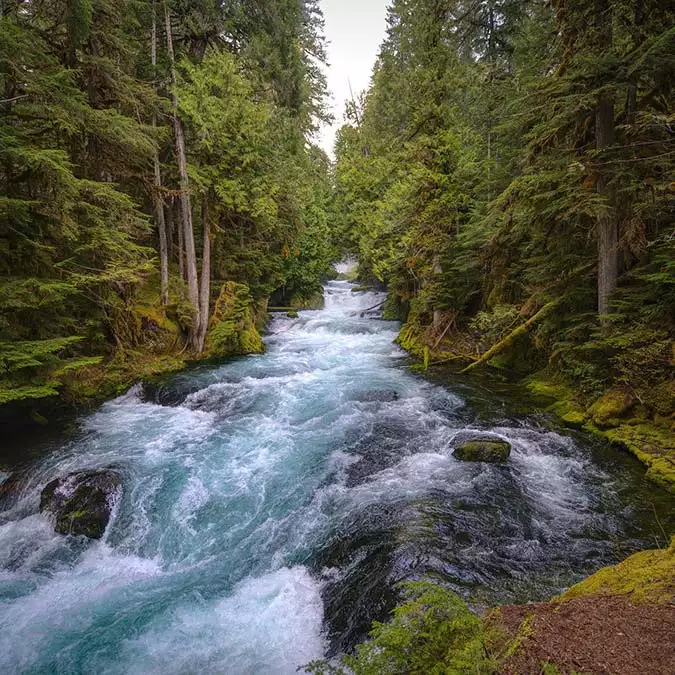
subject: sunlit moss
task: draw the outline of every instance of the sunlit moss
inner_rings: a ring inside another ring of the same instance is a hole
[[[604,568],[572,587],[558,598],[564,600],[580,596],[597,595],[628,595],[633,603],[671,604],[675,597],[675,537],[672,537],[669,548],[661,550],[650,550],[636,553],[617,565]]]
[[[613,389],[608,391],[591,405],[588,412],[594,423],[598,426],[615,426],[617,421],[625,417],[635,402],[633,398],[627,392],[617,389]]]

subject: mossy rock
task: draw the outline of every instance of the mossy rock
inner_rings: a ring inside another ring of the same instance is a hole
[[[613,442],[627,449],[648,467],[646,477],[675,494],[675,435],[672,426],[658,426],[653,423],[641,423],[639,424],[623,424],[617,427],[601,431],[595,427],[596,432]],[[583,427],[590,431],[594,430],[593,424]]]
[[[293,319],[295,319],[299,317],[299,315],[298,311],[294,310],[291,310],[287,312],[287,317]]]
[[[672,604],[675,599],[675,536],[667,549],[642,551],[631,556],[619,564],[602,569],[569,589],[559,599],[566,600],[577,597],[595,595],[627,595],[633,603]]]
[[[322,310],[325,306],[325,299],[322,291],[306,296],[294,296],[291,298],[290,305],[293,309],[300,310]]]
[[[222,286],[220,294],[215,306],[206,340],[207,351],[210,356],[226,357],[265,352],[265,347],[257,327],[257,319],[255,301],[251,296],[247,285],[229,281]]]
[[[633,396],[627,390],[613,389],[606,393],[601,397],[589,408],[588,412],[593,423],[597,426],[603,428],[603,427],[616,426],[618,420],[625,417],[636,402]]]
[[[62,534],[83,535],[90,538],[98,538],[102,537],[109,522],[113,510],[121,495],[121,478],[115,471],[107,470],[96,472],[77,472],[51,481],[42,491],[40,501],[40,511],[52,513],[55,517],[55,532]]]
[[[511,446],[507,441],[493,439],[477,439],[470,441],[464,442],[456,446],[453,452],[453,456],[460,461],[475,462],[501,463],[508,460],[511,450]]]
[[[581,428],[587,420],[588,416],[584,406],[573,400],[563,400],[555,403],[548,408],[551,412],[561,419],[567,424],[574,427]]]

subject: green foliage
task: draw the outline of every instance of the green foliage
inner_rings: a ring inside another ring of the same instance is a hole
[[[179,123],[185,137],[193,214],[196,251],[202,250],[204,230],[211,234],[210,276],[216,289],[228,280],[247,285],[257,306],[282,288],[301,301],[317,293],[334,257],[326,213],[331,197],[328,160],[308,138],[325,114],[323,18],[315,0],[277,0],[241,4],[188,1],[167,3],[179,80],[172,92],[162,3],[139,3],[132,0],[70,0],[65,3],[9,3],[0,16],[0,325],[2,401],[36,398],[77,390],[91,393],[96,381],[109,390],[96,364],[103,359],[115,371],[114,382],[128,381],[127,364],[135,352],[140,369],[180,352],[196,314],[185,288],[183,215],[177,205],[181,188],[173,142],[172,94],[177,95]],[[161,255],[158,213],[165,215],[169,280],[169,303],[162,306],[157,271]],[[258,333],[235,321],[242,334],[218,339],[238,343],[236,350],[257,351],[262,347]]]
[[[346,250],[359,253],[362,276],[384,280],[398,303],[412,308],[398,342],[422,357],[424,342],[435,343],[434,315],[452,316],[455,341],[485,353],[521,322],[554,299],[558,307],[535,325],[526,339],[513,341],[491,364],[524,372],[547,365],[593,400],[614,383],[626,385],[654,414],[669,415],[675,410],[670,399],[674,305],[675,243],[672,214],[672,136],[670,132],[673,60],[665,56],[666,45],[672,46],[672,12],[657,2],[608,3],[601,21],[594,15],[601,5],[578,1],[473,3],[402,0],[389,8],[388,30],[374,70],[371,87],[348,106],[348,122],[339,133],[336,145],[334,228]],[[618,280],[609,315],[598,319],[597,272],[600,222],[613,221],[618,229]],[[600,101],[612,101],[611,141],[599,151],[595,146],[601,130],[596,115]],[[613,26],[613,34],[601,45],[596,24]]]
[[[225,357],[264,352],[264,345],[256,327],[256,318],[254,312],[254,302],[250,295],[248,286],[228,281],[223,287],[215,307],[209,331],[207,335],[207,345],[209,353],[214,356]]]
[[[369,640],[358,647],[355,654],[341,657],[341,666],[333,666],[324,662],[309,664],[306,668],[309,673],[353,673],[357,675],[378,675],[382,673],[427,675],[451,673],[495,673],[494,664],[486,656],[485,637],[481,620],[471,613],[463,601],[453,593],[429,582],[411,582],[403,585],[405,601],[394,609],[391,621],[387,623],[375,623]]]

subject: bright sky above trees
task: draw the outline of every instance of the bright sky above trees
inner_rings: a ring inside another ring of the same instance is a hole
[[[333,144],[337,129],[342,125],[344,109],[344,101],[349,98],[349,81],[355,95],[361,90],[368,87],[371,73],[377,54],[379,46],[385,34],[385,19],[388,0],[323,0],[321,4],[325,15],[329,57],[328,84],[332,94],[333,112],[336,120],[332,126],[323,128],[320,133],[320,145],[332,156]]]

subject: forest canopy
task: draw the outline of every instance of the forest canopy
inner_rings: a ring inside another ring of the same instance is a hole
[[[327,120],[323,20],[317,0],[148,0],[2,0],[0,9],[0,401],[37,400],[82,385],[102,361],[130,372],[143,370],[149,359],[170,354],[207,355],[211,329],[240,334],[264,323],[268,298],[276,292],[280,302],[300,304],[316,296],[335,256],[328,230],[329,160],[312,140],[317,126]],[[228,347],[232,354],[243,350],[239,338]],[[259,336],[248,341],[261,348]]]
[[[629,1],[395,0],[389,8],[387,34],[374,70],[371,87],[348,106],[349,121],[338,134],[335,179],[337,228],[361,262],[361,274],[388,283],[390,315],[408,319],[399,341],[420,354],[425,347],[470,364],[484,354],[494,366],[520,370],[524,375],[543,368],[574,385],[590,402],[613,384],[655,413],[668,416],[675,410],[673,375],[673,321],[675,317],[675,248],[673,162],[675,151],[672,87],[675,77],[675,15],[667,2]]]

